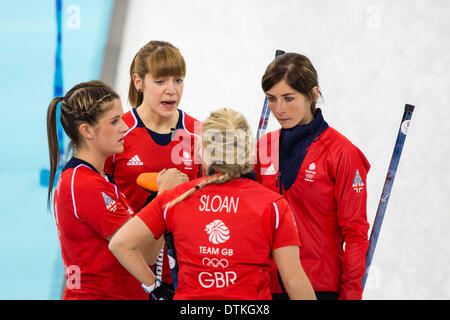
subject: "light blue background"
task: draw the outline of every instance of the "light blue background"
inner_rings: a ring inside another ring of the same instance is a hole
[[[54,60],[56,44],[56,27],[55,0],[28,0],[12,1],[0,0],[0,107],[3,122],[0,128],[0,191],[0,299],[58,299],[63,278],[63,271],[60,259],[59,246],[53,213],[48,211],[46,205],[47,189],[39,185],[39,172],[49,167],[46,131],[46,113],[48,105],[53,97]],[[93,1],[85,0],[63,1],[62,23],[63,29],[63,40],[62,55],[65,93],[77,83],[99,78],[114,0]],[[69,28],[67,20],[74,16],[66,9],[75,4],[80,10],[80,29]]]

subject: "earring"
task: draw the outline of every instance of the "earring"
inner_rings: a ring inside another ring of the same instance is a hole
[[[89,138],[87,139],[92,140],[93,138],[93,136],[89,136]]]

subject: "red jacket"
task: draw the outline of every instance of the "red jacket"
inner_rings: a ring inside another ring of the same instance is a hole
[[[54,210],[65,273],[67,280],[63,299],[86,299],[91,300],[95,299],[120,300],[124,299],[141,300],[148,300],[148,295],[141,287],[141,283],[126,270],[114,256],[108,248],[108,238],[113,234],[129,219],[135,215],[124,196],[115,185],[102,176],[91,164],[73,157],[65,166],[59,178],[54,195]]]
[[[335,129],[328,127],[310,144],[294,183],[287,191],[281,186],[281,192],[288,201],[294,214],[302,246],[300,250],[301,263],[311,282],[315,291],[330,291],[339,293],[339,299],[362,299],[361,281],[365,268],[365,257],[368,246],[368,232],[369,226],[366,215],[366,202],[367,198],[366,179],[370,165],[361,151]],[[278,177],[278,157],[280,129],[263,136],[258,143],[258,162],[255,168],[257,180],[270,189],[280,192]],[[277,281],[271,281],[277,284],[272,289],[274,293],[281,291]]]
[[[105,163],[105,171],[112,176],[120,191],[124,193],[135,212],[139,211],[148,201],[149,193],[137,185],[136,180],[141,173],[148,172],[158,172],[165,168],[176,168],[187,175],[191,180],[197,177],[199,173],[200,162],[197,158],[195,146],[201,126],[200,122],[179,109],[179,117],[175,132],[170,139],[170,134],[157,134],[147,129],[138,114],[137,109],[133,108],[123,115],[123,120],[130,127],[124,138],[124,151],[109,157]],[[167,254],[164,252],[163,269],[163,281],[172,283],[172,279]]]
[[[189,197],[169,209],[166,204],[204,180],[206,178],[199,178],[176,187],[161,194],[137,214],[151,230],[157,239],[167,230],[172,232],[179,266],[178,283],[174,299],[193,300],[218,299],[243,299],[248,300],[271,299],[270,282],[268,274],[273,262],[272,250],[286,246],[299,246],[299,241],[291,210],[283,197],[263,187],[258,183],[246,178],[234,179],[224,184],[212,184],[192,193]]]
[[[198,121],[182,111],[178,110],[180,115],[176,128],[176,133],[172,139],[168,141],[156,141],[163,136],[170,136],[169,134],[152,136],[137,113],[137,109],[133,108],[122,116],[124,121],[130,128],[125,134],[124,141],[124,151],[109,157],[105,163],[105,172],[112,176],[120,191],[124,193],[132,207],[137,213],[146,203],[149,193],[136,184],[136,180],[139,174],[146,172],[158,172],[165,168],[176,168],[187,175],[190,180],[197,178],[199,171],[199,160],[195,161],[194,145],[197,139],[194,129],[199,130],[201,127]]]

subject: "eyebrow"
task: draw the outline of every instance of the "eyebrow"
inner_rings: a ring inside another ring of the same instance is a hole
[[[294,92],[290,92],[288,93],[282,94],[281,97],[285,97],[286,96],[296,94]],[[269,96],[274,96],[274,95],[267,93],[265,93]]]
[[[119,117],[120,119],[122,116],[123,115],[118,115],[120,114],[116,115],[110,118],[110,120],[114,120],[114,119]]]

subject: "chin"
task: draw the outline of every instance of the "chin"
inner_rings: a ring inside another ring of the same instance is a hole
[[[164,117],[171,117],[176,111],[177,113],[178,108],[176,107],[174,107],[170,109],[164,108],[160,111],[160,115]]]
[[[296,124],[288,123],[290,122],[286,123],[281,123],[280,121],[280,126],[284,129],[290,129],[296,126],[294,125]]]
[[[118,149],[113,152],[114,153],[120,153],[124,151],[124,147],[122,144],[121,146],[117,148]]]

